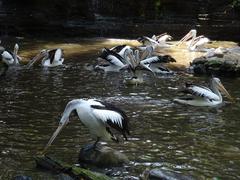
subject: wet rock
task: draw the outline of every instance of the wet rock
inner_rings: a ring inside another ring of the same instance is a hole
[[[191,68],[193,68],[193,70],[194,74],[203,75],[209,75],[228,76],[240,76],[240,54],[238,53],[233,52],[229,53],[225,53],[221,56],[206,57],[204,56],[194,59],[192,63],[191,64]]]
[[[34,180],[32,178],[28,176],[19,175],[15,177],[14,176],[14,180]]]
[[[98,146],[95,148],[94,149],[93,145],[87,145],[81,149],[79,156],[79,163],[82,164],[88,164],[100,167],[112,167],[121,166],[129,162],[129,160],[126,155],[118,151],[106,146]]]
[[[141,178],[144,180],[146,179],[153,180],[193,180],[193,178],[182,174],[170,171],[159,169],[153,169],[149,171],[143,173],[145,179]]]

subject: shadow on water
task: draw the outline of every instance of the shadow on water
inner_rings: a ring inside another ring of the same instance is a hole
[[[57,125],[66,104],[70,100],[76,98],[96,98],[113,103],[125,110],[130,119],[131,136],[129,141],[118,144],[108,143],[114,148],[122,151],[130,158],[131,162],[126,171],[119,175],[121,179],[127,174],[137,176],[148,167],[158,167],[188,174],[199,179],[217,177],[221,179],[240,179],[239,171],[240,143],[239,129],[240,125],[239,118],[240,114],[239,105],[239,79],[221,79],[226,88],[234,97],[238,97],[236,105],[227,103],[223,108],[216,109],[188,107],[173,103],[172,99],[178,95],[177,90],[183,86],[184,82],[189,80],[197,83],[206,84],[208,78],[191,77],[183,75],[178,75],[166,78],[160,77],[153,80],[150,74],[145,74],[146,84],[137,86],[126,86],[123,82],[124,75],[112,73],[104,76],[84,69],[84,65],[97,56],[97,52],[103,47],[115,45],[105,41],[91,41],[78,44],[80,41],[63,40],[57,41],[21,40],[22,54],[26,54],[26,57],[32,57],[31,53],[43,48],[56,47],[64,47],[66,52],[65,66],[52,69],[45,69],[38,66],[28,69],[9,70],[5,79],[1,81],[0,97],[1,101],[0,108],[0,179],[7,179],[20,174],[28,175],[36,179],[44,179],[56,178],[56,175],[37,170],[32,157],[42,150]],[[83,145],[92,141],[87,129],[76,118],[72,118],[70,123],[62,132],[49,150],[49,153],[69,163],[75,163],[80,149]]]

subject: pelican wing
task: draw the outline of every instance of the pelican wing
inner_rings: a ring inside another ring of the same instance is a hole
[[[215,100],[215,101],[219,100],[219,96],[215,94],[212,90],[206,87],[202,86],[198,86],[191,84],[186,84],[186,90],[184,91],[183,92],[191,94],[198,97],[205,98],[211,100]]]
[[[52,64],[55,58],[55,56],[57,49],[53,49],[53,50],[48,51],[50,62]]]
[[[124,59],[118,54],[117,53],[106,48],[104,48],[102,53],[99,57],[106,60],[107,61],[112,64],[116,66],[122,67],[123,65],[124,67]]]
[[[125,45],[121,45],[112,47],[110,50],[115,52],[118,53],[124,48],[127,46],[126,43]]]
[[[104,123],[113,128],[117,130],[122,133],[125,138],[127,138],[125,133],[129,134],[128,125],[128,119],[126,115],[123,111],[116,107],[111,104],[106,103],[98,101],[97,102],[101,103],[98,105],[91,105],[92,111],[95,117],[100,120]]]
[[[107,61],[116,66],[119,66],[120,67],[124,66],[123,62],[119,60],[116,56],[110,55],[106,58]]]
[[[63,53],[62,49],[56,49],[54,57],[55,60],[57,61],[61,60]]]
[[[159,43],[157,41],[146,36],[141,36],[143,37],[138,38],[138,41],[143,43],[145,45],[158,45]]]
[[[141,61],[141,64],[145,64],[146,66],[146,64],[159,63],[163,63],[176,62],[176,60],[170,56],[169,55],[166,55],[162,56],[155,56],[145,59]]]
[[[147,65],[146,64],[156,63],[160,63],[161,61],[161,59],[157,56],[152,56],[154,57],[147,58],[143,60],[139,63]]]

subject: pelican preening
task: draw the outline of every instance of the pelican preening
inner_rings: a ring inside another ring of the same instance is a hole
[[[127,134],[129,135],[128,121],[128,117],[126,116],[125,112],[111,104],[103,102],[93,99],[83,100],[85,99],[74,99],[67,104],[63,113],[58,127],[52,136],[44,149],[44,153],[52,143],[59,133],[68,123],[70,114],[75,111],[82,122],[89,130],[91,135],[96,138],[96,142],[93,144],[95,148],[99,140],[109,141],[113,141],[118,142],[118,138],[113,134],[112,129],[114,129],[120,132],[127,141]]]
[[[189,31],[176,45],[178,45],[182,44],[182,43],[187,41],[187,46],[189,51],[206,51],[206,49],[204,47],[206,44],[210,42],[210,40],[206,37],[202,35],[201,35],[197,37],[197,30],[195,29],[193,29]]]
[[[63,50],[59,48],[56,49],[48,50],[45,49],[41,50],[41,52],[31,60],[29,62],[27,66],[30,67],[36,62],[39,61],[41,61],[42,66],[47,67],[54,67],[62,65],[64,61],[63,54]]]
[[[205,106],[214,107],[220,105],[223,101],[223,99],[221,93],[220,94],[219,90],[223,93],[232,101],[233,101],[233,99],[228,92],[224,87],[221,82],[220,79],[215,77],[216,78],[212,78],[210,82],[210,88],[208,88],[204,86],[199,86],[192,84],[186,84],[186,89],[183,91],[184,93],[192,95],[193,96],[183,98],[175,99],[173,100],[176,102],[183,104],[195,106]]]

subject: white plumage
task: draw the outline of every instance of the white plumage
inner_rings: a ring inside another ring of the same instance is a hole
[[[103,140],[107,141],[112,140],[118,142],[118,138],[111,132],[111,129],[114,129],[120,132],[124,137],[127,140],[126,134],[129,134],[128,123],[128,119],[125,113],[120,109],[111,104],[103,102],[93,99],[86,100],[82,99],[76,99],[71,101],[67,104],[60,121],[59,126],[50,139],[45,149],[45,150],[49,147],[63,127],[69,122],[69,117],[72,112],[75,111],[82,122],[89,130],[91,135],[98,140],[94,143],[95,147],[99,140]]]
[[[186,41],[187,41],[186,43],[189,51],[206,51],[208,50],[204,48],[205,45],[211,41],[206,37],[202,35],[197,37],[197,30],[195,29],[193,29],[189,31],[176,45],[179,45]]]
[[[105,72],[119,72],[124,69],[128,68],[128,65],[123,57],[116,52],[119,52],[115,49],[119,49],[119,47],[115,47],[111,49],[104,48],[101,54],[98,58],[98,65],[95,66],[95,69],[100,69],[104,71]],[[128,47],[126,48],[121,48],[120,52],[124,54],[124,53]]]
[[[41,51],[45,51],[47,52],[46,56],[42,59],[42,66],[49,67],[55,67],[63,64],[64,60],[63,55],[63,50],[59,48],[58,49],[48,50],[43,50]]]
[[[174,101],[179,103],[184,104],[195,106],[208,106],[213,107],[219,105],[223,102],[222,96],[219,90],[225,94],[230,100],[233,100],[229,93],[227,91],[222,84],[219,78],[212,78],[210,84],[211,89],[203,86],[199,86],[192,84],[186,84],[186,87],[184,91],[181,91],[185,93],[193,96],[175,99],[174,100]]]

